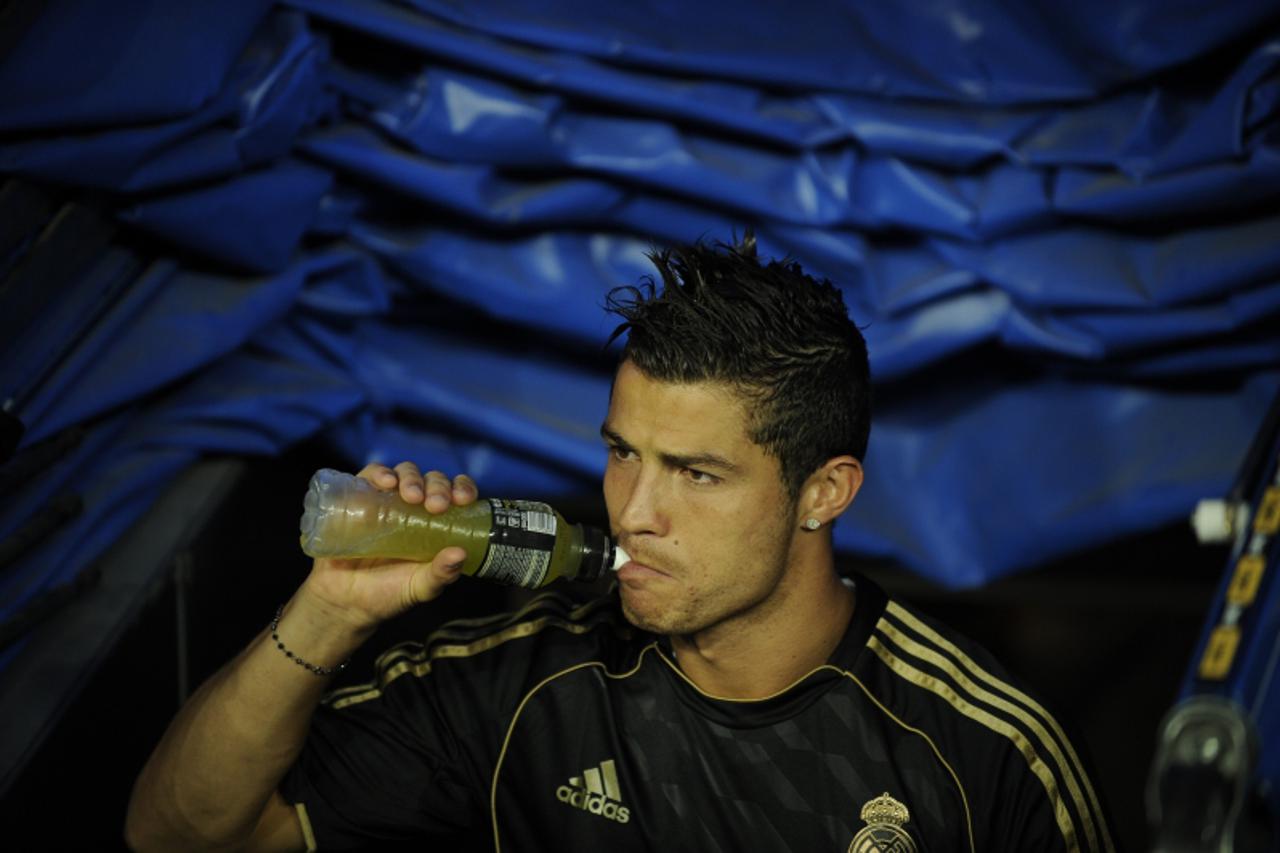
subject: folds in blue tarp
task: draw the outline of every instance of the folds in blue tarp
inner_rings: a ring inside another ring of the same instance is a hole
[[[404,0],[404,4],[430,12],[434,29],[446,21],[464,35],[479,33],[500,37],[518,47],[534,46],[560,55],[591,57],[620,67],[634,66],[694,77],[741,80],[763,88],[844,89],[882,96],[998,103],[1091,98],[1111,88],[1206,53],[1250,33],[1252,28],[1275,17],[1275,9],[1264,2],[1240,2],[1225,10],[1198,4],[1180,6],[1181,15],[1134,0],[1120,4],[1092,0],[1066,7],[1050,2],[1023,4],[1014,9],[998,2],[952,2],[927,6],[871,6],[850,1],[800,5],[774,0],[745,7],[722,4],[645,4],[600,8],[587,0],[557,3],[552,14],[540,5],[514,0],[478,6],[441,0]],[[309,0],[298,4],[324,15],[355,5],[341,0]]]
[[[135,3],[113,13],[39,14],[0,66],[0,171],[50,191],[52,202],[4,212],[0,394],[27,428],[23,448],[77,426],[88,433],[77,451],[0,507],[0,535],[10,535],[63,490],[82,490],[84,515],[0,575],[0,617],[71,577],[103,551],[177,471],[203,453],[275,454],[310,436],[329,443],[337,465],[403,459],[474,474],[490,493],[595,494],[603,457],[596,434],[610,385],[604,293],[648,274],[648,248],[700,238],[728,240],[752,226],[766,256],[789,256],[838,284],[869,342],[879,398],[863,496],[835,533],[843,551],[889,557],[944,585],[973,585],[1185,516],[1198,498],[1226,489],[1280,379],[1280,16],[1266,3],[1057,8],[948,0],[924,10],[833,3],[669,6],[487,4],[306,0],[271,5],[247,0],[206,12]],[[63,264],[48,259],[80,203],[110,223]]]
[[[271,5],[269,0],[234,0],[214,6],[193,5],[175,6],[151,0],[123,0],[108,7],[90,0],[64,0],[31,20],[26,31],[19,34],[0,67],[0,107],[5,131],[47,132],[65,128],[111,128],[172,120],[188,116],[224,94],[228,73]]]

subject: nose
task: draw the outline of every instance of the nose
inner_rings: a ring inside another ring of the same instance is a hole
[[[616,522],[620,533],[631,537],[645,535],[662,537],[667,534],[668,520],[664,508],[663,486],[659,471],[644,465],[640,465],[621,477],[617,485],[616,499],[620,501]]]

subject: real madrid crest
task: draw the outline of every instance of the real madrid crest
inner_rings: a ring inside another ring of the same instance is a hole
[[[909,822],[910,814],[906,806],[892,798],[887,792],[863,805],[860,816],[867,825],[854,836],[846,853],[916,853],[917,849],[905,826]]]

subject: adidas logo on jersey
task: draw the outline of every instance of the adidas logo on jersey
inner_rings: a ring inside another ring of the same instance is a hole
[[[586,769],[581,777],[576,776],[569,779],[568,784],[559,786],[556,791],[557,800],[579,809],[624,824],[630,820],[629,809],[621,804],[621,795],[614,760],[607,760],[600,763],[599,767]]]

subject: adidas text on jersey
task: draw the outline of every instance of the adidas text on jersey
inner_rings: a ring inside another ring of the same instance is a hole
[[[568,784],[559,786],[556,792],[557,800],[596,815],[624,824],[630,820],[630,810],[621,804],[621,795],[614,760],[605,760],[598,767],[585,770],[582,777],[571,777]]]

